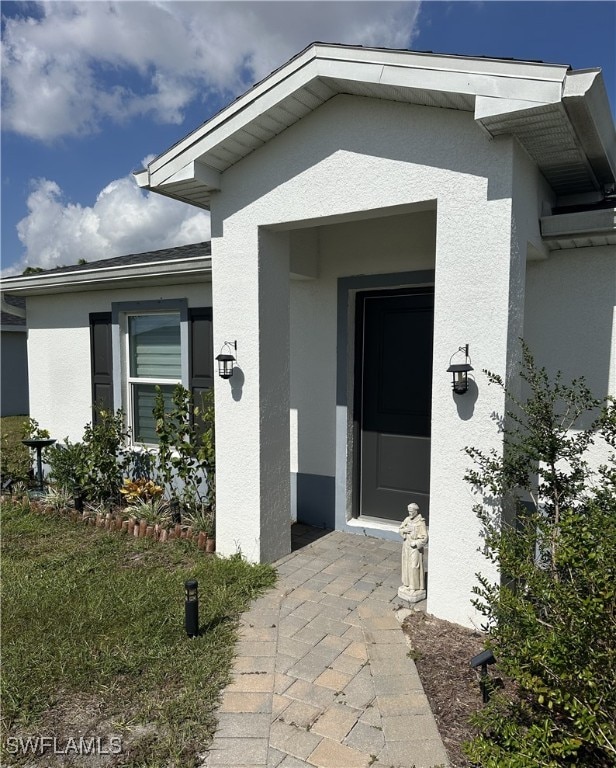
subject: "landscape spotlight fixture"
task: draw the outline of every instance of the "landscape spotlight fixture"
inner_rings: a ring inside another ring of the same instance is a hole
[[[468,373],[474,369],[470,364],[469,349],[469,345],[461,346],[450,358],[450,364],[446,372],[452,373],[452,386],[454,394],[460,395],[466,393],[468,389]],[[452,364],[453,357],[460,352],[464,353],[465,357],[465,362]]]
[[[473,657],[470,662],[471,668],[476,669],[481,668],[480,677],[480,689],[482,693],[482,699],[484,704],[488,702],[490,697],[490,689],[488,671],[488,665],[494,664],[496,661],[492,651],[488,649]]]

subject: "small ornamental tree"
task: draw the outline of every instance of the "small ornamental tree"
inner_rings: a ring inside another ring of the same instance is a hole
[[[97,408],[98,417],[95,423],[86,425],[82,441],[84,461],[82,483],[86,498],[93,502],[109,507],[120,502],[120,492],[126,472],[131,462],[130,453],[127,449],[127,441],[130,435],[125,427],[123,413],[119,408],[116,412],[102,408]]]
[[[170,405],[166,403],[162,392],[158,386],[153,412],[158,443],[155,461],[158,477],[171,495],[181,501],[186,512],[193,512],[203,504],[213,511],[215,504],[215,458],[213,394],[211,390],[202,395],[202,406],[196,406],[189,391],[179,384],[174,387]]]
[[[616,765],[616,475],[613,454],[609,465],[592,472],[588,462],[588,450],[594,441],[603,440],[616,448],[616,409],[613,401],[597,401],[581,379],[565,385],[559,374],[552,383],[544,369],[538,369],[526,347],[522,375],[529,394],[522,400],[511,395],[498,375],[487,373],[490,382],[506,391],[508,412],[503,422],[504,454],[466,449],[475,466],[465,477],[482,499],[475,508],[482,525],[486,557],[498,566],[502,579],[498,585],[479,575],[474,604],[483,613],[489,633],[488,647],[492,649],[505,676],[513,682],[513,693],[495,692],[487,706],[473,719],[480,734],[464,747],[472,763],[489,768],[529,768],[571,766],[602,768]]]

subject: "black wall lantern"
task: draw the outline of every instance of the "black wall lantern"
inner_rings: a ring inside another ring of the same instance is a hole
[[[186,632],[189,637],[197,637],[199,633],[198,630],[199,621],[198,616],[198,582],[195,580],[189,580],[185,582],[185,626]]]
[[[229,379],[233,375],[234,365],[236,358],[233,354],[223,352],[227,348],[237,351],[237,341],[231,342],[224,342],[220,354],[215,358],[218,362],[218,372],[220,377],[224,379]]]
[[[452,386],[454,394],[460,395],[466,393],[468,389],[468,372],[474,370],[470,364],[469,349],[469,344],[459,347],[457,351],[450,357],[450,364],[446,372],[452,373]],[[465,359],[465,363],[451,363],[452,359],[460,352],[464,353]]]

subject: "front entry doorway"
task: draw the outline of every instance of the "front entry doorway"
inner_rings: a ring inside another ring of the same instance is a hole
[[[423,516],[428,520],[429,504],[431,410],[434,289],[409,288],[393,291],[370,291],[358,293],[356,297],[356,325],[355,418],[359,434],[356,466],[359,470],[359,498],[358,509],[360,516],[399,522],[406,516],[407,504],[416,501]]]

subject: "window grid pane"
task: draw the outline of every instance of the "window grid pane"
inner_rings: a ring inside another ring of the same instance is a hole
[[[178,313],[132,316],[128,318],[130,371],[130,377],[143,378],[181,379],[181,360],[180,317]]]
[[[158,438],[156,433],[154,416],[152,412],[155,405],[157,384],[136,384],[132,385],[133,421],[133,441],[138,443],[157,444]],[[166,412],[173,409],[172,397],[175,385],[161,385],[160,388],[164,398]]]

